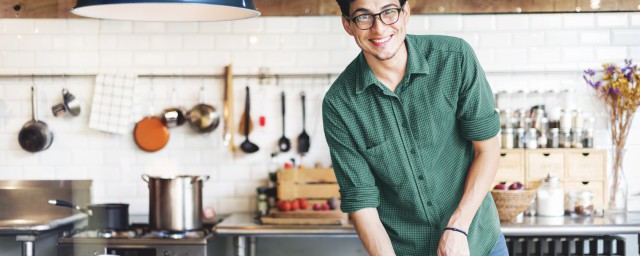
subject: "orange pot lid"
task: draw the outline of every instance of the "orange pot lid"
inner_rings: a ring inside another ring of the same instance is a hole
[[[138,122],[134,130],[134,139],[137,145],[142,149],[149,152],[154,152],[159,150],[163,148],[168,142],[170,133],[168,127],[164,124],[160,118],[154,117],[146,117]]]

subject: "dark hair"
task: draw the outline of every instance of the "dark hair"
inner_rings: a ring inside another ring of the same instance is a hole
[[[350,5],[354,0],[336,0],[340,8],[341,12],[343,16],[350,17],[350,15],[349,11]],[[399,0],[400,6],[402,7],[407,0]]]

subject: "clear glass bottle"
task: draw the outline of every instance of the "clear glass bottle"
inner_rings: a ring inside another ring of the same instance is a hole
[[[571,113],[568,111],[563,109],[561,112],[559,127],[561,129],[571,129],[573,120]]]
[[[496,108],[501,109],[506,109],[511,108],[511,93],[507,91],[501,91],[497,92],[495,97],[496,103]]]
[[[584,117],[582,111],[583,110],[577,109],[573,111],[572,116],[572,128],[575,129],[583,129],[584,127]]]
[[[513,129],[511,128],[507,128],[502,131],[502,148],[507,149],[513,149],[515,145],[514,140],[515,139],[514,136]]]
[[[565,195],[564,193],[564,189],[558,177],[550,173],[548,175],[537,190],[537,214],[540,216],[563,216],[565,207],[564,200]]]
[[[527,100],[527,93],[523,90],[519,90],[512,94],[513,95],[512,100],[514,107],[521,108],[529,108],[529,106]]]
[[[527,112],[525,109],[519,108],[521,109],[517,109],[514,116],[517,120],[517,126],[516,124],[515,128],[524,128],[526,127],[525,123],[526,113]]]
[[[500,118],[501,128],[512,128],[512,122],[511,124],[512,118],[512,113],[511,109],[500,109]]]

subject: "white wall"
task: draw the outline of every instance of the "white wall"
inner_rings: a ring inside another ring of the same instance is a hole
[[[0,98],[6,105],[6,112],[0,108],[0,179],[94,179],[93,198],[95,202],[130,202],[132,213],[147,213],[148,189],[139,176],[144,173],[158,174],[177,173],[211,175],[212,180],[205,183],[204,204],[224,213],[254,210],[255,187],[265,181],[269,156],[280,136],[279,91],[287,90],[287,136],[294,142],[301,130],[299,92],[307,92],[307,127],[312,139],[312,153],[302,161],[307,165],[331,163],[322,131],[320,102],[329,82],[325,79],[282,79],[280,85],[259,86],[256,80],[235,79],[235,116],[238,121],[243,108],[244,86],[250,83],[253,95],[252,114],[256,122],[259,115],[267,116],[267,127],[257,127],[251,138],[263,148],[256,154],[231,156],[220,140],[220,129],[209,135],[193,134],[187,126],[172,130],[170,142],[165,149],[155,153],[146,153],[136,148],[131,135],[112,135],[89,129],[88,122],[94,82],[92,78],[37,78],[40,117],[54,129],[55,141],[49,150],[35,154],[24,152],[17,142],[18,131],[30,117],[29,90],[31,79],[0,78]],[[0,74],[129,72],[148,73],[222,73],[224,66],[232,63],[236,74],[256,74],[262,66],[274,73],[338,73],[356,56],[358,50],[354,42],[343,32],[339,19],[332,17],[271,17],[232,22],[204,23],[156,23],[80,20],[0,19]],[[598,117],[596,147],[608,147],[606,119],[579,75],[527,74],[520,71],[579,70],[598,67],[607,60],[622,64],[625,57],[640,60],[640,13],[604,13],[597,14],[474,15],[411,16],[409,28],[410,33],[444,34],[462,37],[473,46],[489,77],[494,90],[545,90],[555,88],[575,88],[580,108]],[[172,106],[170,94],[176,87],[177,103],[188,108],[197,103],[200,85],[204,84],[208,102],[221,109],[222,81],[211,79],[154,79],[153,93],[149,93],[150,79],[140,79],[135,115],[138,119],[146,113],[148,102],[154,102],[156,111]],[[60,91],[65,84],[83,103],[82,116],[58,118],[52,117],[49,108],[61,100]],[[640,127],[636,121],[630,136],[626,169],[630,184],[640,183],[640,160],[636,157],[640,152]],[[640,196],[630,200],[630,210],[640,210]],[[630,194],[640,194],[640,186],[630,186]],[[494,73],[497,71],[519,71],[514,73]],[[236,134],[238,144],[244,137]]]

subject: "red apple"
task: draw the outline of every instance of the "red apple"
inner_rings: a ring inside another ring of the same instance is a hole
[[[322,209],[321,205],[316,203],[316,204],[313,205],[313,210],[316,211],[322,210]]]
[[[506,182],[500,182],[500,184],[495,185],[494,188],[496,190],[507,190]]]
[[[519,182],[515,182],[513,183],[509,186],[509,190],[524,190],[524,185],[521,183]]]
[[[322,203],[321,208],[323,211],[327,211],[330,210],[330,206],[327,204],[323,204]]]

